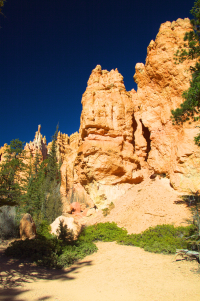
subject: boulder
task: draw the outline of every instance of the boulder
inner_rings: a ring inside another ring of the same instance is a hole
[[[20,222],[20,238],[23,240],[27,239],[26,238],[30,239],[34,239],[36,236],[36,227],[34,222],[30,214],[26,213],[22,218]]]
[[[63,221],[63,226],[65,226],[66,225],[68,230],[70,230],[72,234],[74,239],[77,239],[78,235],[80,234],[82,226],[75,222],[75,221],[73,217],[72,217],[58,216],[55,221],[50,225],[51,227],[51,233],[56,235],[57,236],[58,236],[58,232],[57,230],[59,229],[60,221]]]

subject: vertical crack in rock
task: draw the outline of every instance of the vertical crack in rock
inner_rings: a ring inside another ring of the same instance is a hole
[[[137,125],[138,126],[133,112],[132,121],[133,135],[132,143],[134,148],[134,152],[135,150],[135,133],[137,129]]]
[[[142,132],[143,136],[145,139],[147,143],[147,147],[146,149],[147,155],[146,153],[145,161],[149,160],[148,159],[148,156],[151,149],[151,143],[150,136],[150,132],[148,128],[149,127],[145,127],[141,119],[140,120],[140,121],[142,125]]]

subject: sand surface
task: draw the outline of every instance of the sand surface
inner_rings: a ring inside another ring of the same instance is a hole
[[[167,255],[150,253],[136,247],[118,245],[114,242],[109,243],[97,242],[98,252],[86,257],[69,268],[61,270],[48,270],[26,262],[22,262],[8,258],[1,253],[6,246],[1,244],[0,249],[0,300],[7,301],[38,301],[47,300],[70,301],[186,301],[200,301],[200,277],[199,264],[195,261],[178,260],[173,262],[174,255]],[[139,233],[151,226],[166,223],[178,225],[186,224],[187,219],[191,219],[191,214],[188,208],[180,202],[180,194],[171,188],[167,179],[157,179],[144,182],[133,187],[123,196],[115,201],[115,207],[105,218],[100,211],[93,216],[84,220],[84,224],[92,224],[99,222],[114,221],[120,226],[126,228],[129,233]]]
[[[10,259],[1,254],[0,265],[1,282],[0,289],[0,300],[7,301],[25,301],[30,300],[37,301],[48,300],[71,301],[119,301],[123,300],[128,301],[189,301],[200,301],[200,275],[197,262],[182,260],[173,261],[174,255],[153,254],[136,247],[118,245],[114,242],[109,243],[97,242],[98,252],[91,255],[80,261],[69,268],[61,270],[47,270],[26,262],[21,263],[17,260]]]
[[[174,224],[175,226],[188,225],[187,221],[192,219],[190,210],[183,202],[181,198],[182,194],[174,190],[169,183],[169,179],[157,177],[154,181],[149,179],[141,183],[136,185],[125,194],[114,201],[115,208],[111,210],[110,214],[104,217],[101,210],[93,216],[84,218],[85,225],[89,225],[101,222],[116,222],[119,227],[123,227],[127,229],[129,233],[140,233],[150,227],[153,227],[160,224]]]

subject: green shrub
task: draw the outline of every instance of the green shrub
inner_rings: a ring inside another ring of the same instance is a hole
[[[31,240],[27,239],[23,241],[21,240],[12,242],[10,246],[4,251],[7,256],[11,256],[15,258],[26,259],[30,260],[31,262],[35,262],[39,265],[44,265],[44,266],[53,268],[57,266],[57,258],[62,252],[62,247],[60,243],[56,238],[46,239],[43,236],[42,238],[38,238]]]
[[[94,243],[90,242],[91,243],[85,242],[81,242],[83,243],[77,242],[76,245],[69,245],[64,248],[63,253],[58,259],[58,266],[62,267],[64,266],[68,266],[72,264],[76,261],[80,259],[82,259],[86,256],[91,254],[97,251],[98,249]]]
[[[47,221],[45,220],[40,223],[38,228],[37,229],[37,234],[38,236],[42,236],[48,239],[50,239],[54,236],[49,232],[51,231],[51,227]]]
[[[105,223],[101,223],[86,227],[82,232],[80,236],[79,237],[79,241],[91,242],[94,241],[102,241],[106,242],[111,241],[116,241],[122,239],[127,235],[127,230],[123,228],[119,228],[116,223],[112,222],[112,223],[107,222]]]
[[[186,239],[187,236],[193,233],[195,227],[193,225],[185,227],[175,227],[172,225],[158,225],[152,229],[152,227],[146,230],[140,234],[134,234],[128,235],[123,240],[117,241],[122,244],[137,246],[142,248],[146,251],[158,253],[162,253],[166,254],[171,253],[175,253],[177,249],[186,248],[190,248]]]
[[[69,244],[73,242],[73,235],[71,231],[67,227],[67,225],[64,225],[64,221],[62,220],[60,220],[59,227],[57,230],[58,239],[62,241],[63,243],[67,244],[67,243]]]
[[[189,248],[189,244],[186,238],[194,234],[197,228],[193,225],[185,227],[175,227],[172,225],[159,225],[153,228],[149,228],[140,234],[128,234],[126,229],[120,228],[114,223],[100,223],[84,228],[79,237],[76,241],[71,240],[71,237],[65,235],[68,230],[67,228],[61,229],[61,234],[60,239],[52,235],[47,235],[48,224],[44,222],[41,224],[38,237],[34,240],[16,241],[11,244],[5,251],[6,255],[11,256],[16,258],[27,259],[38,264],[51,268],[60,268],[71,265],[78,260],[97,251],[97,246],[92,242],[97,241],[115,241],[119,244],[137,246],[143,248],[147,251],[167,254],[176,252],[176,249]]]

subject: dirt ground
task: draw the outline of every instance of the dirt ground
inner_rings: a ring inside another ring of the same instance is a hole
[[[0,273],[1,277],[0,294],[0,300],[7,301],[40,301],[44,300],[75,301],[138,301],[200,301],[200,274],[197,261],[180,260],[173,261],[175,255],[166,255],[149,253],[139,248],[135,247],[118,245],[114,242],[109,243],[97,242],[98,252],[89,256],[70,267],[62,270],[49,270],[41,268],[27,262],[21,263],[17,260],[11,260],[1,254],[0,263]]]
[[[181,301],[200,301],[200,271],[199,264],[195,261],[178,260],[174,261],[174,255],[153,254],[136,247],[118,245],[114,242],[109,243],[97,242],[98,252],[86,257],[69,268],[61,270],[49,270],[41,268],[27,262],[20,263],[19,261],[5,257],[2,252],[6,245],[0,244],[0,300],[7,301],[38,301],[47,300],[70,301]],[[166,179],[156,179],[153,181],[149,181],[137,185],[131,189],[123,196],[114,202],[116,207],[105,218],[100,211],[94,216],[89,218],[85,218],[84,224],[92,224],[99,222],[114,221],[120,226],[126,228],[129,233],[139,233],[151,226],[166,223],[181,225],[187,224],[187,219],[191,219],[191,215],[189,210],[185,205],[180,203],[180,195],[172,189]]]

